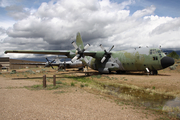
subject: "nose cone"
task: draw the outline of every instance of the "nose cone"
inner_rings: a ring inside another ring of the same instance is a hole
[[[174,59],[170,57],[165,56],[165,58],[164,56],[161,60],[161,66],[164,68],[166,68],[174,64]]]

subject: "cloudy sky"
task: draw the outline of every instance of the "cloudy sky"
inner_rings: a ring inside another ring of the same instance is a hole
[[[29,57],[27,58],[35,57],[35,55],[4,54],[5,50],[67,50],[73,49],[71,42],[75,40],[77,32],[80,32],[85,45],[90,42],[91,46],[88,50],[101,50],[98,44],[103,44],[104,47],[108,49],[113,45],[115,45],[114,50],[122,50],[130,48],[136,48],[140,46],[159,47],[160,45],[164,48],[180,49],[180,0],[0,0],[0,57],[7,56],[13,58]]]

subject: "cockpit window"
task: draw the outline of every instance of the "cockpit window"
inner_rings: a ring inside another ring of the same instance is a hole
[[[150,54],[156,54],[156,49],[151,49],[150,52]]]
[[[157,50],[157,51],[160,55],[161,51],[161,50]]]

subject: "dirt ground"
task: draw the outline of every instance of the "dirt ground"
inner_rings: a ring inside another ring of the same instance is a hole
[[[119,105],[113,100],[104,96],[100,95],[93,94],[87,91],[82,88],[76,86],[72,87],[62,87],[61,89],[53,90],[30,90],[25,88],[24,86],[30,86],[34,85],[41,84],[41,82],[29,79],[11,79],[14,77],[10,76],[1,74],[0,77],[0,111],[1,115],[0,116],[0,120],[5,120],[10,119],[14,120],[27,119],[34,119],[38,120],[53,119],[88,119],[119,120],[144,120],[148,119],[149,120],[160,119],[162,116],[150,110],[146,110],[143,108],[137,108],[131,105]],[[178,96],[180,93],[180,75],[178,69],[175,73],[168,70],[159,71],[159,75],[155,76],[149,76],[145,74],[141,74],[137,73],[119,75],[113,74],[107,75],[111,78],[118,78],[113,80],[103,79],[98,79],[101,81],[109,81],[118,83],[129,84],[137,86],[151,89],[156,88],[157,91],[164,92],[169,92],[170,94],[174,94]],[[16,76],[17,78],[21,76]]]

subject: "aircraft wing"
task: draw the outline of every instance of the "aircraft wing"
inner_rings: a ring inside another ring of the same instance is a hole
[[[46,65],[46,63],[12,63],[10,64],[17,65]],[[64,65],[64,63],[55,63],[51,63],[52,66],[55,66]],[[73,63],[65,63],[67,65],[71,65]]]
[[[35,51],[31,50],[8,50],[4,52],[6,53],[4,54],[11,53],[20,53],[33,54],[47,54],[60,55],[66,55],[66,56],[70,54],[70,51],[64,50],[33,50]]]
[[[85,51],[84,54],[85,56],[89,56],[93,57],[97,54],[96,53],[95,51]]]
[[[12,63],[10,64],[17,65],[45,65],[47,63]]]
[[[70,53],[70,51],[68,50],[8,50],[4,52],[5,54],[10,53],[18,53],[33,54],[47,54],[60,55],[64,55],[68,56]],[[84,54],[85,56],[89,56],[94,57],[96,53],[95,51],[85,51]]]

